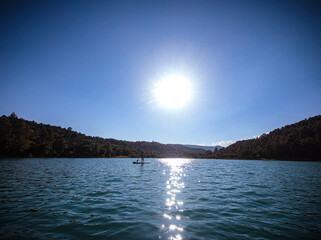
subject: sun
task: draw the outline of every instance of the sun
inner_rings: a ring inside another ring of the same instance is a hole
[[[170,75],[161,79],[160,81],[156,82],[153,91],[156,102],[161,106],[165,108],[171,109],[175,109],[180,108],[187,104],[190,100],[192,94],[192,90],[190,81],[183,76],[174,74],[176,75]]]

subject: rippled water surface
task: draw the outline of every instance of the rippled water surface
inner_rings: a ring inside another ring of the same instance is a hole
[[[181,159],[148,159],[152,162],[143,166],[131,164],[134,159],[1,159],[0,166],[0,238],[11,239],[220,239],[321,239],[321,162],[252,161],[240,160],[203,160]]]

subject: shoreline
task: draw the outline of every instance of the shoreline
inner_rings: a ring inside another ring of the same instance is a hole
[[[307,162],[321,162],[321,158],[320,160],[307,159],[301,160],[303,159],[269,159],[265,158],[259,159],[231,158],[207,158],[187,157],[145,157],[145,159],[195,159],[216,160],[237,160],[258,161],[286,161]],[[142,158],[140,157],[136,157],[120,156],[116,156],[114,157],[0,157],[0,160],[5,159],[133,159]]]

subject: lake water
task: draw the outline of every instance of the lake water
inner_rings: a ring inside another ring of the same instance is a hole
[[[260,161],[236,160],[148,159],[151,163],[143,166],[132,164],[133,159],[1,159],[0,166],[0,238],[9,239],[321,239],[321,162]]]

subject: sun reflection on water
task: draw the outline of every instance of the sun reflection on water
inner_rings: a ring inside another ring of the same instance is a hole
[[[179,214],[184,211],[183,206],[184,203],[182,199],[179,198],[181,192],[185,187],[183,179],[186,175],[184,172],[187,165],[193,161],[193,159],[158,159],[161,163],[168,167],[168,171],[163,170],[163,175],[169,175],[168,179],[165,186],[167,196],[165,202],[166,209],[164,214],[163,214],[165,221],[161,226],[162,231],[164,231],[169,235],[168,239],[179,240],[183,239],[181,233],[184,229],[181,223],[183,217]]]

